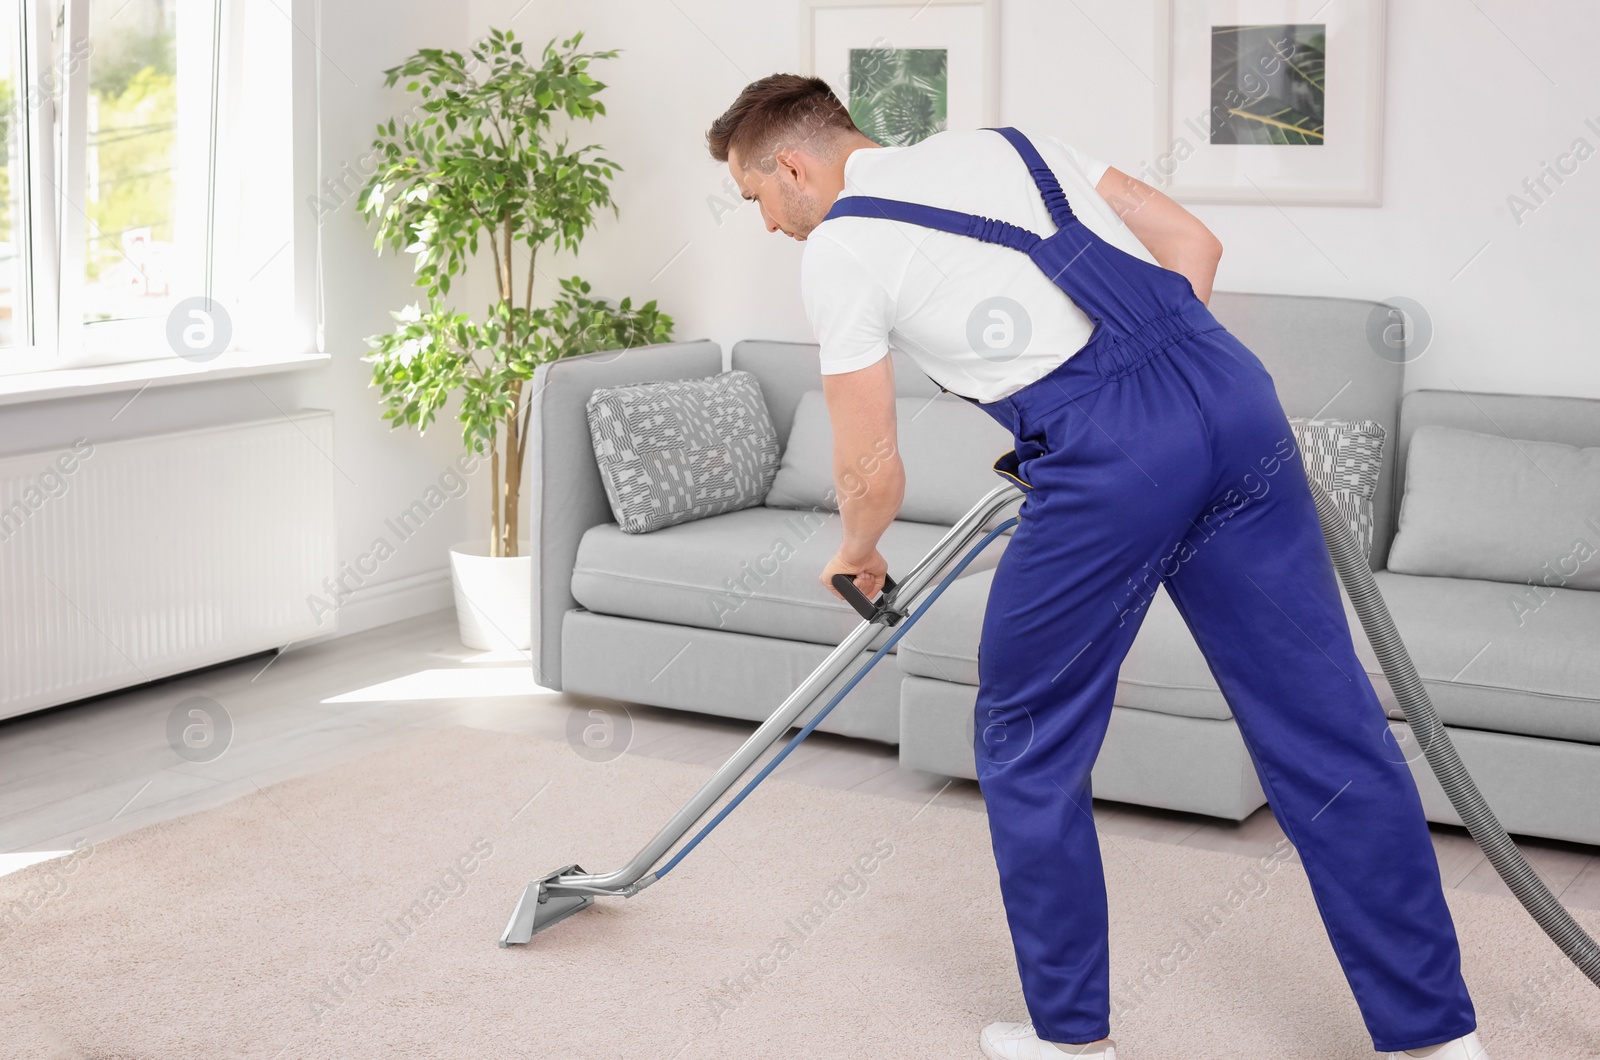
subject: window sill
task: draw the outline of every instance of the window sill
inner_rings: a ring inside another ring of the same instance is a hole
[[[199,363],[174,357],[155,360],[66,369],[55,369],[0,376],[0,406],[124,391],[139,391],[149,386],[162,386],[296,371],[325,365],[331,362],[330,354],[275,354],[235,352],[221,355],[210,361]]]

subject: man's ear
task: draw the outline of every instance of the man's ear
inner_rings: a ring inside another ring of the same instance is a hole
[[[790,147],[777,150],[772,155],[777,168],[789,171],[796,185],[802,190],[806,190],[806,183],[810,174],[810,160],[797,148]]]

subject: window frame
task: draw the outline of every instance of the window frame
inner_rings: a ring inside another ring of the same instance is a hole
[[[17,67],[15,136],[19,159],[13,162],[12,176],[20,208],[14,222],[17,282],[13,291],[14,345],[0,349],[0,375],[58,368],[57,357],[59,249],[55,195],[46,190],[56,188],[56,146],[53,123],[57,77],[52,50],[52,23],[47,5],[30,0],[17,0]]]
[[[13,293],[14,345],[0,349],[0,376],[170,359],[178,355],[166,343],[164,316],[84,323],[87,210],[88,96],[92,60],[88,49],[90,0],[17,0],[19,38],[17,86],[17,143],[25,164],[13,166],[13,180],[19,183],[17,285]],[[204,295],[214,297],[218,154],[223,142],[223,80],[243,43],[230,32],[235,0],[180,0],[179,15],[208,14],[208,24],[198,27],[208,41],[209,59],[197,73],[204,75],[204,105],[193,125],[206,130],[203,204],[183,207],[204,220],[195,228],[201,244],[193,249]]]

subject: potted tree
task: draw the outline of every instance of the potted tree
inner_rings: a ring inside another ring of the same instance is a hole
[[[606,86],[586,73],[591,60],[614,57],[617,51],[578,52],[582,33],[546,46],[538,64],[529,61],[511,31],[492,30],[467,53],[424,48],[385,73],[387,88],[405,79],[405,90],[420,99],[399,123],[380,124],[373,145],[374,169],[361,191],[360,210],[377,228],[375,245],[411,255],[422,298],[395,313],[394,330],[368,339],[373,385],[381,389],[384,419],[424,430],[455,395],[464,444],[474,460],[487,454],[491,483],[489,540],[452,547],[451,564],[462,641],[476,648],[529,647],[531,566],[527,541],[519,537],[518,507],[532,396],[527,385],[538,365],[564,356],[666,341],[674,323],[652,300],[637,307],[590,296],[590,285],[577,276],[562,278],[550,304],[534,305],[535,262],[542,247],[574,251],[602,207],[617,212],[607,182],[621,167],[589,145],[569,150],[566,138],[551,143],[553,114],[589,121],[606,110],[596,96]],[[479,317],[457,310],[445,302],[453,281],[485,255],[492,266],[498,296]]]

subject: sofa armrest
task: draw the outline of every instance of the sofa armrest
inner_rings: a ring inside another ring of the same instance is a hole
[[[657,381],[701,378],[722,372],[722,351],[714,341],[653,344],[621,351],[599,351],[539,365],[532,379],[530,434],[527,443],[529,526],[532,562],[531,639],[535,681],[543,687],[561,689],[561,633],[564,614],[577,604],[571,592],[571,578],[580,539],[590,527],[614,520],[594,456],[585,404],[596,388]]]

